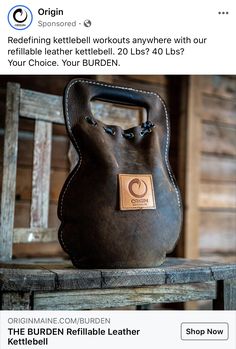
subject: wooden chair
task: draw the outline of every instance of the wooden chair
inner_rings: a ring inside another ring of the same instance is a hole
[[[53,123],[65,124],[62,113],[62,97],[21,89],[19,84],[8,83],[7,92],[4,151],[3,180],[1,203],[0,258],[0,289],[1,309],[38,309],[42,310],[55,309],[75,310],[80,309],[97,309],[135,305],[175,302],[183,302],[191,300],[213,300],[213,309],[236,309],[236,264],[225,264],[175,258],[167,258],[166,262],[158,268],[144,269],[88,270],[76,270],[67,260],[56,264],[53,259],[48,262],[37,260],[12,260],[12,244],[20,242],[42,242],[55,241],[57,237],[57,229],[48,228],[48,220],[52,127]],[[16,177],[19,117],[35,119],[35,131],[33,165],[32,199],[31,204],[30,227],[26,228],[14,228],[14,217]],[[98,106],[96,111],[104,113],[104,107]]]

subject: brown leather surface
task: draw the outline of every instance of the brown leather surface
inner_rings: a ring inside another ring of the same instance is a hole
[[[166,253],[171,251],[175,245],[180,232],[182,220],[182,209],[180,195],[168,162],[169,134],[169,122],[165,104],[157,94],[90,81],[72,80],[66,88],[64,98],[64,108],[65,120],[68,134],[79,155],[78,164],[70,174],[65,183],[60,196],[58,208],[58,215],[61,221],[59,232],[59,240],[63,248],[70,256],[75,266],[79,268],[125,268],[154,267],[160,265],[164,260]],[[136,126],[128,130],[123,130],[117,126],[106,125],[94,118],[91,111],[90,103],[91,99],[97,99],[145,107],[148,113],[148,123]],[[120,210],[119,179],[119,174],[151,174],[154,188],[156,209],[134,210]]]

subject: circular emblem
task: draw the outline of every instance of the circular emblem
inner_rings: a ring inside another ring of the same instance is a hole
[[[92,23],[91,20],[87,19],[84,21],[84,26],[86,27],[90,27]]]
[[[11,27],[17,30],[24,30],[28,28],[31,24],[33,19],[33,16],[31,11],[27,6],[23,5],[18,5],[11,8],[8,14],[8,21]]]
[[[134,178],[134,179],[130,181],[128,187],[130,194],[136,198],[142,198],[146,195],[147,191],[147,185],[144,181],[137,178]]]

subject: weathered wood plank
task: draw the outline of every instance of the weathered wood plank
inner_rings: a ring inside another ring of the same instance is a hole
[[[217,284],[217,297],[213,302],[213,309],[216,310],[236,310],[236,280],[226,280],[224,281],[218,281]]]
[[[20,88],[19,84],[13,84],[9,83],[7,91],[6,112],[5,130],[4,147],[3,174],[1,204],[0,239],[0,260],[10,260],[12,256],[12,244],[13,236],[14,218],[15,196],[16,169],[17,165],[18,134],[19,112],[19,104]]]
[[[61,290],[71,290],[90,289],[101,288],[101,272],[98,270],[77,270],[70,266],[68,268],[67,265],[64,269],[59,265],[58,267],[54,267],[49,269],[56,275],[56,282],[57,280],[56,288],[58,291]]]
[[[15,195],[17,201],[22,200],[26,201],[30,201],[32,196],[32,169],[28,167],[17,167],[16,186]],[[60,192],[63,185],[68,175],[69,171],[58,169],[51,169],[50,174],[50,192],[49,197],[51,202],[57,203]],[[0,181],[2,176],[0,172]],[[0,186],[0,192],[1,190],[1,184]]]
[[[29,292],[35,290],[56,290],[56,283],[55,274],[45,269],[40,268],[39,266],[35,266],[31,265],[31,266],[11,264],[7,266],[5,265],[0,265],[0,287],[1,291]]]
[[[14,231],[13,242],[16,243],[21,243],[40,242],[57,242],[58,240],[58,229],[54,228],[15,228]]]
[[[116,270],[111,269],[107,270],[102,270],[102,288],[125,287],[133,286],[152,285],[165,284],[165,273],[164,269],[158,268],[152,268],[150,269],[138,269]]]
[[[232,279],[236,279],[236,264],[234,263],[230,263],[224,264],[220,263],[217,265],[211,265],[210,268],[211,269],[214,280],[223,280]]]
[[[21,291],[23,292],[40,290],[43,291],[50,291],[99,288],[104,290],[117,289],[133,287],[156,286],[162,284],[170,285],[170,288],[175,285],[204,282],[219,280],[236,278],[236,264],[226,264],[201,261],[196,261],[172,259],[168,259],[166,263],[159,268],[147,269],[141,269],[105,270],[80,270],[73,268],[71,264],[57,264],[41,262],[32,264],[16,263],[4,263],[0,264],[0,281],[1,289],[5,291]]]
[[[202,123],[202,134],[201,147],[201,151],[205,153],[209,153],[223,155],[236,156],[236,128],[228,126],[228,127],[221,126],[218,124]]]
[[[49,197],[50,176],[51,160],[51,144],[52,128],[52,124],[42,121],[35,121],[35,132],[34,155],[33,171],[32,190],[32,194],[31,215],[30,226],[35,227],[48,228],[48,219]]]
[[[236,310],[236,280],[225,280],[224,283],[224,309],[227,310]]]
[[[206,93],[223,97],[227,98],[231,98],[235,96],[236,90],[236,80],[235,75],[204,75],[200,78],[202,78],[203,84],[203,91]]]
[[[231,182],[236,182],[236,158],[223,156],[219,156],[207,154],[202,154],[200,163],[201,169],[201,180],[204,181]]]
[[[205,208],[203,209],[212,208],[222,208],[235,209],[236,207],[236,183],[210,183],[212,182],[206,183],[204,182],[200,184],[200,188],[198,204],[200,208]]]
[[[205,76],[201,76],[202,84],[202,91],[203,93],[208,95],[209,96],[223,98],[228,100],[229,99],[235,99],[236,93],[236,80],[235,76],[231,75],[232,76],[208,75],[203,75]]]
[[[205,121],[209,121],[211,122],[231,125],[236,125],[236,118],[235,114],[236,106],[236,101],[235,96],[230,98],[225,98],[221,96],[203,94],[202,97],[202,102],[203,108],[202,119]]]
[[[64,124],[64,121],[62,105],[62,97],[60,96],[51,95],[24,89],[21,89],[21,96],[20,115],[27,118],[32,118],[37,120],[48,121],[61,124]]]
[[[157,268],[147,269],[137,269],[129,270],[125,269],[115,270],[102,270],[102,288],[119,287],[125,287],[129,286],[161,284],[163,283],[170,284],[198,282],[205,282],[222,279],[236,277],[236,264],[226,264],[210,262],[198,260],[185,260],[172,258],[168,258],[164,264]]]
[[[30,201],[16,201],[15,210],[15,228],[29,227],[30,223]],[[58,228],[60,223],[59,219],[57,217],[57,204],[55,203],[50,203],[49,208],[49,218],[48,225],[49,227]]]
[[[0,298],[1,300],[0,305],[0,309],[3,310],[31,310],[31,294],[29,293],[15,292],[0,292]]]
[[[219,210],[208,211],[205,210],[200,212],[200,247],[201,253],[212,253],[210,252],[218,253],[216,252],[234,253],[236,254],[236,211],[217,211]]]
[[[35,119],[20,117],[19,129],[22,133],[26,132],[27,133],[33,133],[34,131]],[[64,124],[60,124],[54,123],[53,126],[53,135],[60,136],[67,136],[67,132]],[[0,118],[0,128],[3,129],[4,127],[4,119]],[[4,105],[5,107],[5,104]]]
[[[65,170],[69,169],[68,157],[69,141],[66,136],[57,135],[53,135],[52,140],[52,146],[51,167],[53,168],[62,170],[65,169]],[[18,168],[23,167],[31,167],[33,162],[33,148],[34,134],[31,132],[19,131],[18,136],[18,156],[17,160]],[[0,164],[2,163],[3,153],[4,130],[0,128]]]
[[[137,305],[162,303],[177,302],[181,302],[189,300],[195,300],[212,299],[216,297],[215,288],[215,282],[211,283],[199,284],[175,285],[167,286],[168,285],[157,286],[153,286],[138,288],[123,288],[100,290],[87,290],[81,291],[40,293],[36,292],[34,295],[34,310],[53,310],[51,309],[65,310],[99,309]]]
[[[183,246],[181,250],[181,256],[188,258],[197,258],[199,254],[199,212],[197,203],[197,199],[199,194],[200,172],[200,159],[201,129],[201,121],[200,117],[201,109],[201,77],[197,76],[191,76],[189,80],[188,98],[187,105],[187,109],[186,113],[188,117],[186,123],[182,125],[187,129],[186,133],[184,145],[186,149],[186,154],[184,168],[186,169],[186,173],[184,187],[185,190],[184,195],[185,210],[184,219],[184,234],[182,237],[182,242]]]
[[[223,109],[223,107],[222,106],[222,110],[217,110],[217,106],[215,109],[215,110],[204,111],[203,116],[202,114],[202,119],[207,122],[218,123],[221,125],[230,125],[228,126],[236,125],[235,110],[229,111],[228,112]]]
[[[195,266],[189,265],[191,266],[185,266],[176,268],[175,266],[166,269],[166,282],[167,284],[171,284],[195,282],[203,282],[212,281],[214,280],[210,269],[209,266]]]
[[[11,263],[9,264],[0,264],[0,285],[2,291],[19,291],[23,292],[40,290],[45,291],[71,290],[78,289],[86,289],[101,288],[101,272],[94,270],[76,270],[70,265],[62,265],[61,263],[57,265],[40,263],[42,264],[17,264]]]
[[[131,269],[115,269],[101,270],[102,274],[102,288],[139,286],[168,283],[177,283],[198,282],[213,281],[211,267],[213,265],[219,265],[219,263],[211,263],[201,260],[191,260],[179,258],[167,258],[163,264],[157,268]]]

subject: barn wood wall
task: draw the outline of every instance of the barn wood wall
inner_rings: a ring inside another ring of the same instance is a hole
[[[199,217],[199,245],[200,255],[212,259],[236,260],[236,76],[201,76],[198,93],[199,103],[199,115],[201,119],[200,169],[200,188],[198,197]]]

